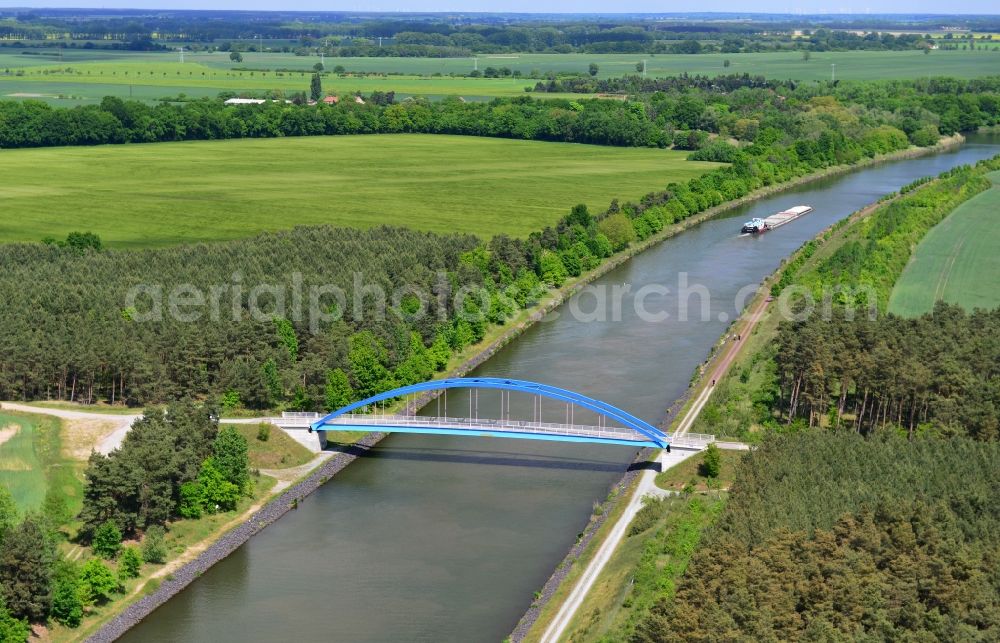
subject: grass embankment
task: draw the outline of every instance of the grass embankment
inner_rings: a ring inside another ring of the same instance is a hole
[[[249,448],[248,455],[251,469],[277,469],[297,467],[305,464],[314,458],[314,454],[282,430],[269,424],[252,425],[242,424],[233,426],[246,438]]]
[[[656,478],[656,485],[663,489],[673,491],[688,491],[705,492],[717,490],[728,490],[732,483],[736,467],[748,452],[743,451],[719,449],[721,465],[719,477],[713,479],[706,476],[702,469],[703,455],[699,454],[688,458],[671,468],[658,474]]]
[[[261,231],[320,224],[366,228],[383,224],[400,225],[442,233],[465,232],[487,237],[500,233],[522,236],[555,223],[571,204],[586,203],[597,212],[611,199],[633,200],[672,181],[684,182],[715,168],[718,164],[686,161],[686,152],[456,136],[399,134],[395,135],[315,137],[68,148],[5,150],[0,155],[0,197],[17,216],[0,222],[0,242],[37,241],[49,236],[59,238],[76,229],[97,232],[108,245],[134,247],[241,238]],[[44,178],[31,168],[47,167]]]
[[[960,305],[970,311],[976,308],[993,308],[1000,304],[1000,255],[997,251],[1000,246],[1000,225],[996,215],[1000,210],[1000,172],[993,172],[987,176],[993,183],[993,187],[960,205],[943,221],[932,229],[917,247],[910,261],[893,290],[889,302],[889,311],[902,316],[916,316],[930,311],[938,299]]]

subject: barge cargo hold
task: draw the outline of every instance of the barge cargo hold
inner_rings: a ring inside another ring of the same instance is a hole
[[[806,214],[813,210],[812,206],[800,205],[782,211],[762,219],[755,218],[743,224],[741,231],[744,234],[759,234],[777,228]]]

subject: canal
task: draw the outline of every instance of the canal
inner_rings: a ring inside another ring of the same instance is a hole
[[[124,637],[127,642],[177,641],[215,643],[222,641],[498,641],[508,634],[585,525],[593,509],[635,455],[630,448],[461,437],[392,435],[277,522],[209,571]],[[913,180],[1000,153],[1000,135],[971,135],[963,147],[931,156],[885,164],[788,190],[701,224],[641,254],[605,276],[488,361],[474,375],[507,376],[544,382],[596,396],[655,423],[686,389],[693,371],[738,312],[737,297],[743,287],[759,283],[782,259],[827,226]],[[800,204],[813,205],[813,213],[759,238],[738,236],[740,222]],[[498,394],[479,393],[480,416],[498,412]],[[619,320],[612,305],[599,307],[596,293],[606,292],[610,301],[615,287],[622,292]],[[451,415],[468,413],[468,400],[452,391],[448,403]],[[642,293],[647,315],[636,313],[636,292],[652,283],[665,287]],[[512,398],[512,415],[531,415],[531,401]],[[563,409],[553,402],[546,418],[561,422]],[[680,273],[686,273],[687,292],[681,291]],[[682,319],[682,301],[688,302],[687,320]],[[701,305],[707,291],[707,316]],[[594,321],[604,309],[608,319]]]

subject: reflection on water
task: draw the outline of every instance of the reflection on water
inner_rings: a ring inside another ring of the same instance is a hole
[[[586,523],[590,512],[632,458],[630,448],[479,438],[395,435],[373,449],[285,517],[207,573],[124,638],[129,641],[322,640],[347,641],[496,641],[505,637]],[[654,422],[685,389],[692,373],[737,312],[733,303],[741,287],[758,283],[790,253],[827,226],[914,179],[1000,153],[1000,136],[973,136],[964,148],[935,156],[877,166],[858,173],[813,183],[741,208],[724,217],[700,225],[640,255],[602,278],[600,284],[662,284],[673,287],[680,271],[710,290],[709,321],[668,319],[654,324],[638,320],[630,295],[625,295],[621,322],[581,323],[561,314],[533,327],[474,374],[537,380],[597,397]],[[814,206],[814,212],[760,238],[738,236],[741,221],[803,203]],[[499,396],[480,393],[478,408],[482,417],[497,413]],[[448,403],[452,414],[468,407],[468,398],[452,390]],[[530,400],[521,405],[511,395],[513,417],[531,417]],[[674,289],[649,303],[677,310]],[[562,421],[558,402],[542,410],[553,421]]]

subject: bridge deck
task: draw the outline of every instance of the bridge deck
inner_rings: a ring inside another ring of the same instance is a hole
[[[632,446],[662,447],[641,433],[628,428],[603,425],[588,425],[536,422],[506,419],[483,419],[373,414],[345,414],[326,421],[318,430],[333,431],[374,431],[481,436],[578,442],[594,442]],[[686,434],[668,440],[672,447],[696,449],[701,449],[714,440],[714,435]],[[313,414],[289,413],[274,422],[287,428],[307,428],[320,418]]]

